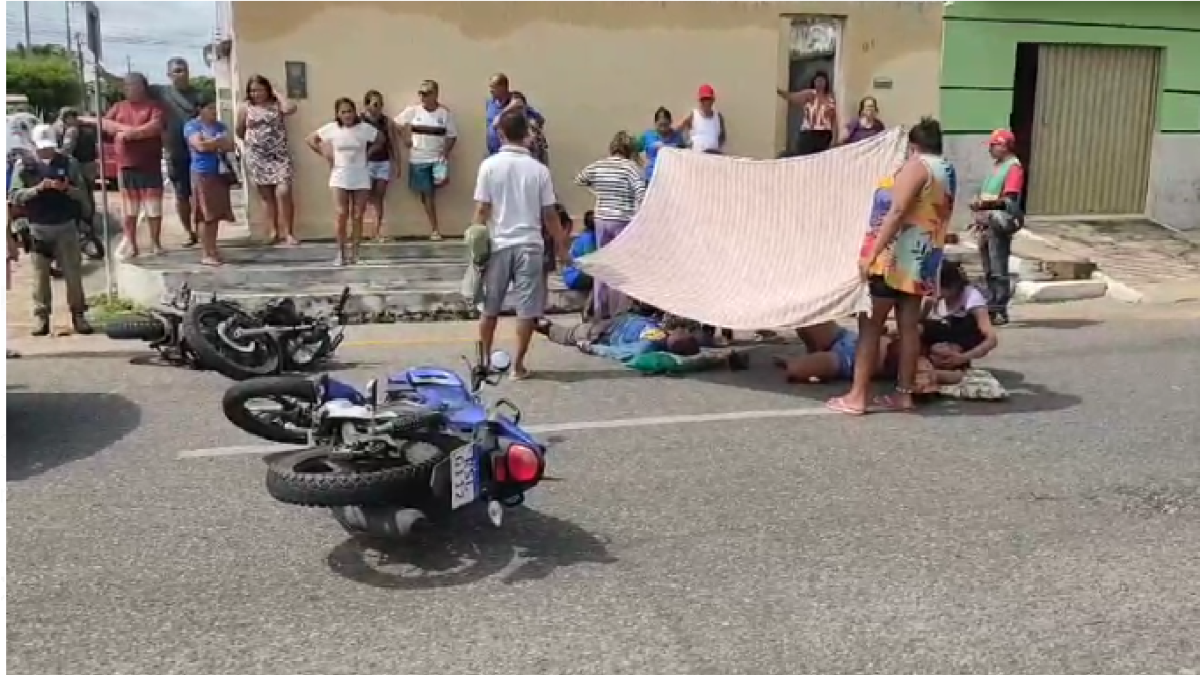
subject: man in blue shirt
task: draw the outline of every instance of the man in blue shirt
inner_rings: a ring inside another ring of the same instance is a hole
[[[502,142],[494,125],[495,120],[502,112],[513,104],[513,97],[510,89],[508,77],[502,73],[496,73],[489,82],[489,88],[491,96],[486,105],[486,134],[488,155],[492,155],[499,151]],[[540,126],[544,127],[545,119],[538,111],[530,106],[526,106],[526,115]]]

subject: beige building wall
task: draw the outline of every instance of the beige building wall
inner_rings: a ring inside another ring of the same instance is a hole
[[[308,96],[288,125],[297,162],[297,222],[302,237],[331,237],[332,208],[323,161],[301,145],[303,137],[333,117],[332,102],[343,95],[360,102],[367,89],[382,91],[392,116],[415,99],[416,84],[427,77],[440,82],[443,103],[456,113],[461,135],[452,159],[451,182],[439,195],[444,233],[457,235],[468,223],[475,170],[484,153],[484,110],[489,76],[501,70],[548,119],[551,164],[560,197],[574,214],[589,206],[589,194],[573,185],[572,178],[583,165],[604,155],[611,136],[621,128],[637,133],[651,126],[654,109],[664,104],[679,117],[691,109],[698,85],[712,83],[728,125],[730,153],[758,158],[773,157],[783,146],[785,111],[774,90],[786,84],[791,15],[816,14],[846,17],[839,64],[842,115],[853,114],[857,100],[868,93],[877,97],[888,123],[906,123],[938,110],[942,3],[880,2],[242,2],[233,4],[236,73],[240,83],[258,72],[283,89],[285,61],[304,61],[308,70]],[[402,181],[389,195],[387,220],[392,234],[426,234],[424,215]]]

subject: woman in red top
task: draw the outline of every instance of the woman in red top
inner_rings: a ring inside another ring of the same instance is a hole
[[[159,104],[150,98],[148,83],[143,73],[131,72],[124,78],[124,91],[126,99],[113,105],[99,123],[103,132],[114,136],[118,171],[118,183],[123,205],[123,228],[125,240],[120,248],[129,258],[139,256],[136,227],[139,216],[144,211],[148,222],[153,249],[156,254],[164,250],[161,243],[163,188],[162,164],[163,150],[163,112]],[[96,123],[95,118],[80,118],[80,121]]]

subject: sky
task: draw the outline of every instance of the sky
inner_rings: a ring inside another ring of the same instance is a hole
[[[173,56],[182,56],[189,61],[193,75],[210,75],[202,57],[202,49],[213,37],[217,13],[217,1],[160,1],[156,2],[116,1],[102,1],[96,3],[100,11],[103,46],[103,65],[113,73],[123,73],[130,69],[142,72],[153,82],[166,82],[166,61]],[[68,3],[54,0],[29,2],[32,39],[34,44],[64,44],[67,39],[66,15]],[[6,1],[6,48],[12,48],[24,41],[23,2]],[[71,8],[71,31],[83,33],[84,11],[75,2]]]

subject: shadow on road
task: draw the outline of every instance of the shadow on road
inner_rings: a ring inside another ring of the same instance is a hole
[[[141,417],[140,408],[125,397],[113,394],[80,393],[64,394],[14,391],[10,389],[7,398],[7,481],[27,480],[62,465],[90,456],[107,448],[128,434],[139,425]]]
[[[947,416],[992,416],[1039,412],[1051,412],[1069,409],[1078,405],[1083,399],[1072,394],[1056,392],[1042,385],[1029,382],[1025,379],[1025,375],[1019,372],[995,368],[987,368],[1009,393],[1009,398],[1003,401],[972,401],[942,398],[937,399],[935,403],[919,407],[919,414],[932,417]]]
[[[1039,384],[1027,382],[1023,373],[988,367],[987,371],[992,372],[1010,394],[1009,400],[995,402],[968,401],[935,396],[918,410],[922,414],[932,416],[989,416],[1065,410],[1078,405],[1082,400],[1077,396],[1053,391]],[[816,384],[791,384],[786,382],[783,373],[771,363],[773,357],[803,354],[803,348],[797,345],[764,345],[746,351],[751,355],[751,366],[748,371],[736,372],[720,371],[690,375],[698,380],[714,384],[766,392],[786,394],[822,404],[831,398],[845,393],[849,388],[849,382],[836,382]],[[894,381],[882,379],[875,384],[877,395],[890,391]]]
[[[521,508],[508,513],[503,528],[495,528],[472,512],[445,523],[440,523],[402,540],[383,540],[362,536],[351,537],[330,552],[326,562],[332,571],[352,581],[386,590],[422,590],[471,584],[498,574],[504,584],[542,580],[559,568],[580,564],[610,564],[618,561],[600,538],[567,521],[529,509]]]

